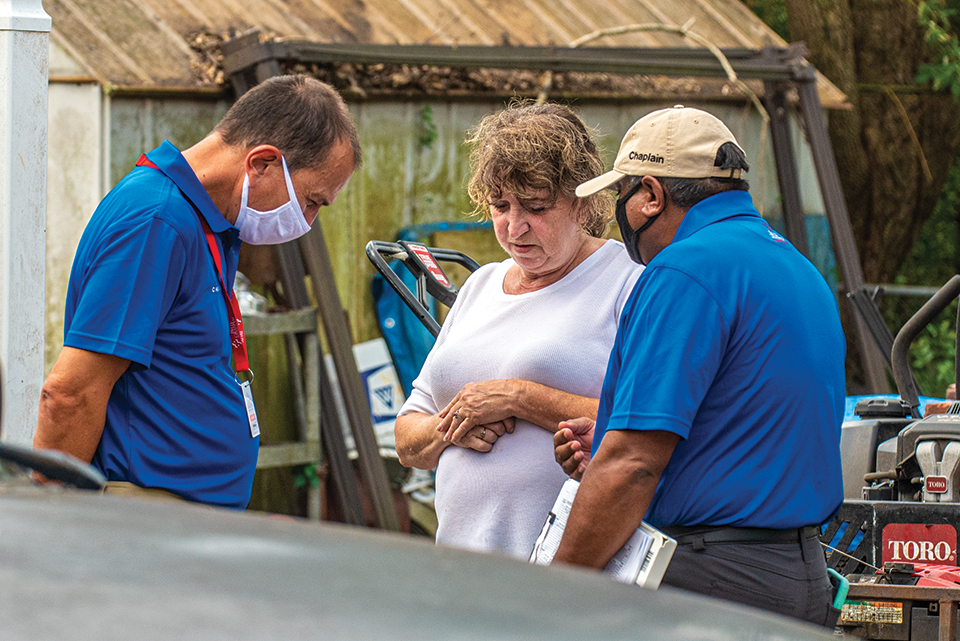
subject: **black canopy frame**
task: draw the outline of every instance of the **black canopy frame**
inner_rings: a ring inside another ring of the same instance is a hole
[[[879,315],[873,296],[861,296],[866,287],[818,92],[816,70],[806,59],[807,51],[803,44],[755,49],[720,49],[740,80],[761,80],[765,89],[761,98],[770,118],[770,129],[787,238],[806,256],[809,252],[795,153],[790,134],[790,104],[787,92],[796,91],[797,113],[811,149],[815,170],[830,230],[832,245],[841,276],[840,289],[847,295],[859,295],[852,329],[862,359],[868,388],[875,393],[890,391],[883,363],[890,367],[890,354],[875,341],[867,323]],[[727,73],[711,50],[699,48],[571,47],[398,45],[311,42],[300,40],[262,41],[257,30],[223,43],[224,65],[238,96],[261,81],[281,73],[281,64],[386,64],[535,70],[539,71],[661,75],[672,77],[727,77]],[[862,306],[871,307],[865,319]]]

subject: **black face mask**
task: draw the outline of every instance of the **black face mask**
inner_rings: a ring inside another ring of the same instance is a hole
[[[642,186],[642,182],[639,182],[617,200],[616,207],[616,220],[629,257],[635,262],[642,265],[646,265],[640,255],[638,244],[640,234],[648,228],[662,213],[662,211],[651,217],[636,231],[632,228],[627,220],[626,209],[626,205],[630,198],[637,193]]]

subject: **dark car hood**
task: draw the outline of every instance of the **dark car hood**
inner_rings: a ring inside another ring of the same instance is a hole
[[[437,547],[427,541],[356,528],[265,517],[189,505],[155,503],[70,492],[52,492],[21,488],[0,493],[0,631],[3,639],[149,640],[162,639],[215,641],[325,639],[455,639],[567,639],[583,641],[614,639],[686,640],[833,639],[826,631],[762,613],[664,588],[656,592],[619,584],[592,572],[555,567],[535,567],[514,560]]]

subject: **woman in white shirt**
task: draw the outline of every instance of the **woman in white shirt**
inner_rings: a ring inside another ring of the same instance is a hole
[[[561,421],[575,416],[596,416],[600,390],[622,307],[642,269],[629,259],[621,242],[602,239],[612,215],[612,197],[604,192],[583,200],[575,197],[575,186],[604,170],[597,148],[582,120],[569,107],[553,104],[517,104],[484,118],[471,135],[473,175],[467,190],[479,213],[489,216],[509,260],[483,266],[466,280],[395,424],[396,448],[404,466],[436,469],[437,543],[527,559],[541,526],[566,476],[554,459],[552,437]]]

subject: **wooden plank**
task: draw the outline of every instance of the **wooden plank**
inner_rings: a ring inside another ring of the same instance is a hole
[[[305,387],[315,386],[316,378],[307,379],[305,370],[300,365],[300,352],[298,340],[296,335],[287,333],[283,335],[287,354],[289,384],[292,389],[294,400],[294,408],[297,420],[298,434],[299,441],[306,441],[308,430],[308,417],[311,413],[319,415],[319,405],[310,408],[306,402]]]
[[[867,599],[882,600],[947,601],[960,602],[960,588],[928,586],[851,583],[847,596],[847,600]]]
[[[344,427],[335,406],[333,389],[325,367],[319,364],[319,347],[317,347],[317,374],[320,411],[319,426],[325,451],[330,465],[332,481],[344,523],[355,525],[365,524],[361,499],[352,465],[349,460],[344,440]],[[305,283],[306,275],[299,249],[295,241],[276,246],[284,289],[289,304],[296,308],[308,308],[313,311]]]
[[[318,442],[299,442],[268,445],[262,445],[259,450],[257,465],[257,469],[291,466],[305,464],[314,463],[319,459],[320,447]]]
[[[315,333],[318,328],[316,310],[312,308],[305,308],[289,312],[266,314],[248,314],[243,317],[244,332],[249,336],[283,333]]]
[[[361,477],[369,490],[378,527],[395,531],[399,530],[399,523],[388,482],[384,464],[380,456],[366,395],[354,356],[349,328],[335,283],[334,275],[321,224],[315,224],[307,235],[299,239],[299,246],[303,254],[323,323],[324,332],[332,355],[343,395],[347,413],[359,456]]]
[[[939,632],[938,637],[939,641],[955,641],[957,638],[957,608],[958,604],[955,599],[939,599]]]

